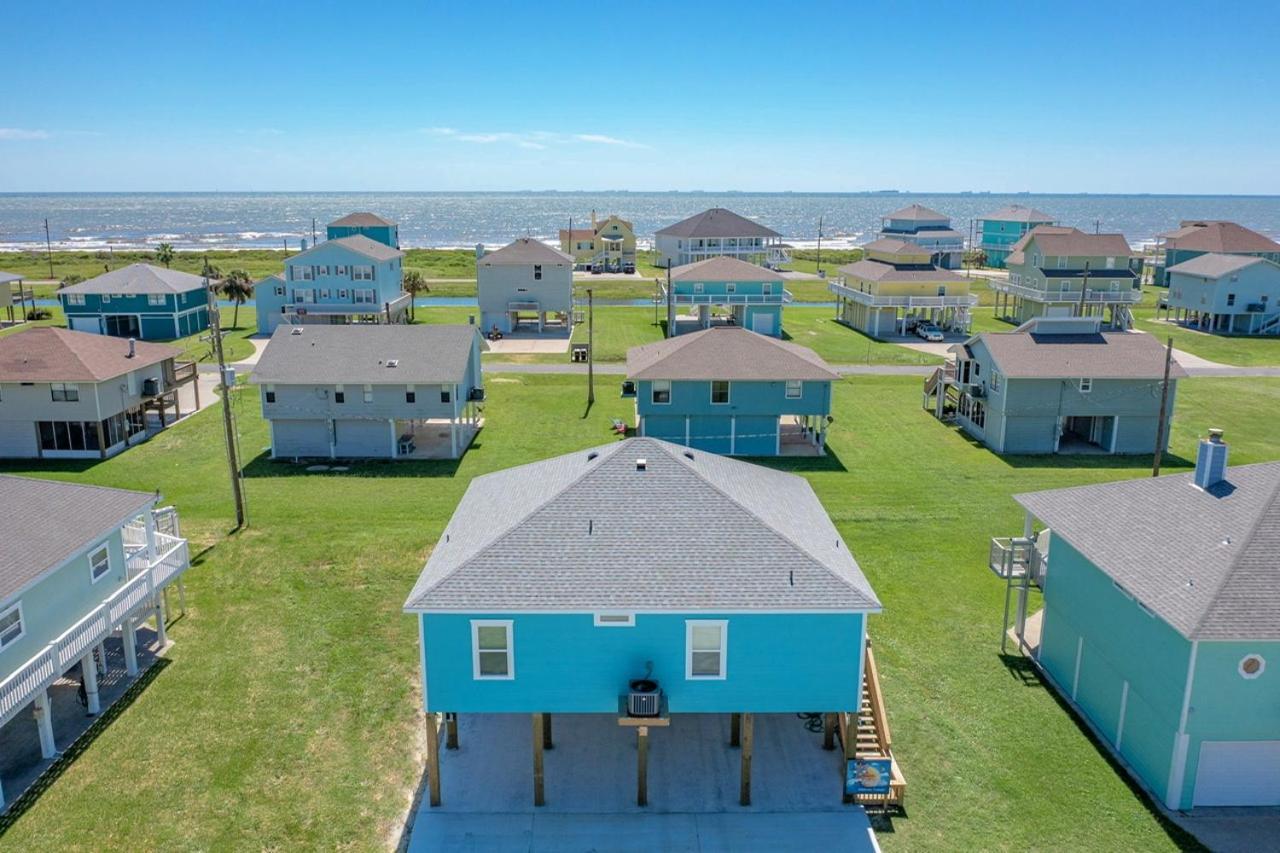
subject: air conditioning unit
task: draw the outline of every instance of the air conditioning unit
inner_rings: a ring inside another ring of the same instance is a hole
[[[160,393],[160,381],[158,377],[148,377],[143,382],[143,396],[155,396]]]
[[[485,402],[485,388],[472,388],[468,396],[468,400],[472,402]]]
[[[981,385],[971,385],[969,391],[970,396],[976,398],[980,398],[985,396],[985,387]]]
[[[658,717],[661,711],[661,690],[657,681],[650,678],[634,679],[629,682],[629,691],[627,697],[627,707],[628,715],[634,717]]]

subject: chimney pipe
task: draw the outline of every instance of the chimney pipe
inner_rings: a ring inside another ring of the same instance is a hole
[[[1207,490],[1225,480],[1228,457],[1228,446],[1223,439],[1223,429],[1214,428],[1209,430],[1209,436],[1201,441],[1198,448],[1193,483],[1200,489]]]
[[[135,357],[136,351],[136,341],[133,337],[128,339],[129,348],[127,357],[131,359]]]

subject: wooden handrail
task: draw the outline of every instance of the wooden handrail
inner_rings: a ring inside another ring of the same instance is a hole
[[[869,697],[877,724],[876,728],[878,741],[882,751],[887,755],[891,753],[891,738],[887,716],[879,684],[878,671],[870,641],[868,640],[865,652],[866,679]]]

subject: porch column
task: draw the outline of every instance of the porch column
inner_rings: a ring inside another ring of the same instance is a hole
[[[132,618],[126,618],[122,624],[122,636],[126,666],[126,673],[130,676],[136,676],[138,672],[138,666],[136,646],[136,628]]]
[[[554,747],[552,736],[552,717],[550,713],[545,713],[543,717],[542,736],[544,749],[553,749]]]
[[[458,458],[458,453],[457,416],[450,418],[451,458]]]
[[[94,715],[100,712],[100,706],[96,664],[94,660],[94,655],[92,649],[81,658],[81,669],[85,690],[87,711],[89,715]]]
[[[106,443],[105,432],[102,425],[102,421],[100,420],[95,423],[98,445],[99,443],[99,455],[100,459],[105,459],[107,446]]]
[[[160,428],[163,430],[166,426],[165,413],[165,402],[164,395],[162,394],[156,398],[159,409]]]
[[[154,563],[156,559],[156,530],[154,516],[149,508],[143,515],[146,545],[146,555],[148,564]]]
[[[108,670],[105,646],[105,641],[96,644],[96,654],[98,665],[98,675],[106,676]]]
[[[429,803],[433,807],[437,807],[441,804],[439,757],[439,737],[435,713],[427,710],[425,714]]]
[[[543,714],[535,712],[532,716],[533,764],[533,776],[534,806],[541,806],[545,805],[544,786],[543,733]]]
[[[731,713],[730,744],[731,748],[740,746],[740,731],[741,715],[738,713]]]
[[[648,726],[638,726],[637,731],[637,806],[647,806],[647,766],[648,744]]]
[[[823,715],[824,729],[823,750],[834,750],[835,746],[834,741],[834,734],[836,725],[837,715],[833,713],[828,713]]]
[[[33,713],[38,729],[42,758],[51,759],[57,756],[52,723],[50,701],[47,689],[42,689],[36,694],[34,702]]]
[[[194,393],[195,409],[197,412],[200,408],[199,376],[199,375],[197,370],[194,378],[191,383],[193,387]]]
[[[458,726],[456,713],[445,713],[446,733],[446,748],[452,750],[458,749]]]
[[[730,416],[730,455],[734,455],[736,452],[736,416]]]
[[[740,755],[741,763],[740,796],[740,805],[749,806],[751,802],[751,768],[753,737],[753,713],[742,713],[741,751]]]
[[[158,592],[155,597],[154,610],[158,647],[157,651],[163,651],[167,646],[167,630],[165,622],[165,611],[162,593]]]

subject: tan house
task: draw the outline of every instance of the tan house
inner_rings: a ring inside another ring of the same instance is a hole
[[[599,221],[593,209],[590,228],[574,229],[560,229],[559,234],[561,250],[573,257],[575,269],[585,269],[594,272],[610,272],[633,273],[635,269],[636,240],[632,223],[615,215]]]

